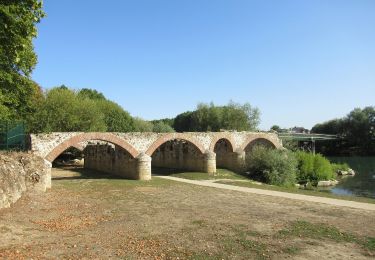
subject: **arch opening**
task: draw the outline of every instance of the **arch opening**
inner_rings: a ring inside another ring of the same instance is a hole
[[[213,150],[216,155],[216,162],[217,168],[221,168],[232,169],[234,168],[233,163],[233,158],[234,154],[233,147],[229,140],[225,138],[221,138],[215,143],[214,148]]]
[[[174,173],[178,173],[186,171],[198,172],[202,172],[204,168],[204,155],[200,149],[194,144],[188,140],[176,138],[177,139],[168,140],[160,145],[152,152],[151,157],[152,173],[157,174],[169,175]]]
[[[136,173],[137,169],[137,164],[136,157],[138,153],[129,143],[110,133],[84,133],[72,137],[58,145],[46,156],[45,160],[52,162],[72,147],[83,150],[83,160],[80,161],[76,168],[70,170],[75,170],[75,177],[82,176],[82,172],[86,175],[98,174],[99,172],[111,174],[133,179],[139,178]]]
[[[137,179],[137,160],[128,151],[121,147],[117,145],[110,143],[99,143],[95,144],[89,144],[85,147],[84,152],[84,169],[92,170],[119,176],[132,179]]]
[[[269,149],[276,149],[276,146],[270,141],[264,138],[258,138],[252,141],[247,144],[244,150],[245,154],[245,164],[247,169],[247,166],[251,160],[251,155],[253,151],[256,147],[263,147]]]
[[[83,167],[84,159],[83,160],[84,156],[83,150],[76,146],[71,146],[65,150],[58,155],[52,162],[52,167],[75,167],[80,168],[78,167]]]

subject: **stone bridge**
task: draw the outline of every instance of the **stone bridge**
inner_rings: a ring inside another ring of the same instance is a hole
[[[215,173],[217,166],[227,168],[239,172],[243,170],[246,156],[254,145],[260,144],[275,148],[282,148],[282,143],[275,133],[253,132],[199,132],[177,133],[94,133],[72,132],[61,132],[45,134],[30,134],[32,151],[43,158],[51,165],[54,160],[68,148],[74,147],[84,151],[85,157],[85,168],[89,168],[119,175],[127,178],[145,180],[151,179],[151,166],[156,167],[170,168]]]

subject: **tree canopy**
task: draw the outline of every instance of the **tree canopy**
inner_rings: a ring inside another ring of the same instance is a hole
[[[356,108],[349,113],[346,117],[338,119],[334,119],[314,126],[311,131],[314,133],[334,134],[341,137],[341,141],[328,142],[319,146],[325,154],[367,154],[365,155],[375,154],[375,106],[370,106],[363,109]]]
[[[88,131],[96,131],[125,132],[134,131],[134,123],[133,119],[129,113],[116,103],[106,99],[102,93],[89,89],[83,89],[77,92],[63,85],[46,91],[35,114],[34,118],[30,124],[31,132]]]
[[[1,47],[0,56],[0,67],[2,71],[13,72],[29,76],[38,61],[34,50],[32,41],[37,35],[36,25],[45,15],[42,9],[42,2],[37,0],[0,0],[0,43]]]
[[[44,13],[42,9],[42,2],[37,0],[0,0],[0,96],[0,120],[17,120],[22,119],[26,121],[30,121],[33,114],[36,110],[42,94],[40,87],[34,82],[29,77],[37,62],[37,57],[34,51],[32,39],[37,36],[36,24],[44,17]]]
[[[260,113],[258,109],[252,107],[248,102],[242,105],[234,102],[229,102],[229,104],[225,106],[215,106],[213,103],[209,104],[202,103],[198,105],[196,110],[192,112],[186,112],[179,115],[175,118],[173,126],[175,130],[179,132],[188,131],[217,131],[224,130],[251,131],[256,129],[260,122]]]

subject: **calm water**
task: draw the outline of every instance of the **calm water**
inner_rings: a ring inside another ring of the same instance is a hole
[[[375,198],[375,157],[331,157],[328,159],[334,162],[343,163],[347,163],[351,168],[355,170],[356,174],[354,177],[345,177],[341,179],[339,184],[330,190],[332,193],[342,195],[350,195],[367,197],[371,198]]]

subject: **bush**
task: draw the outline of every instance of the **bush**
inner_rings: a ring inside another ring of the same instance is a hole
[[[348,171],[350,168],[348,164],[346,163],[331,163],[333,172],[336,173],[340,170],[343,171]]]
[[[256,146],[252,151],[250,156],[247,162],[247,167],[250,173],[250,177],[263,182],[273,185],[286,186],[293,186],[296,180],[297,165],[297,161],[293,153],[288,151],[280,150],[274,150],[259,146]]]
[[[153,132],[160,133],[164,133],[175,132],[173,128],[169,125],[161,121],[154,123],[153,126]]]
[[[295,152],[298,161],[298,165],[297,180],[300,181],[310,181],[316,183],[322,180],[327,180],[334,179],[335,175],[332,166],[328,160],[319,154],[315,155],[310,153],[302,152]]]

